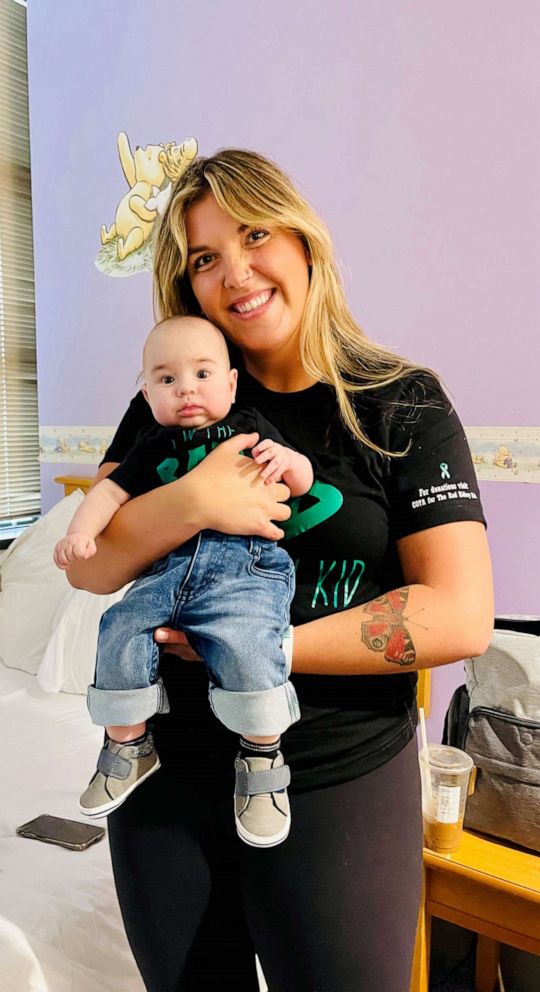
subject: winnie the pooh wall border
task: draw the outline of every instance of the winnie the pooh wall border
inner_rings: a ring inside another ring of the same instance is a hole
[[[188,138],[180,145],[172,142],[136,147],[132,153],[127,133],[119,132],[117,140],[117,147],[121,166],[129,188],[117,204],[113,223],[109,226],[102,224],[100,235],[102,246],[95,261],[97,268],[106,275],[117,277],[126,277],[142,271],[152,271],[152,256],[151,233],[156,220],[163,212],[170,196],[173,182],[180,177],[197,153],[198,147],[195,138]]]
[[[540,483],[540,427],[486,427],[467,428],[466,432],[477,477],[481,481]]]
[[[466,427],[466,433],[479,482],[540,483],[540,428],[506,427]],[[115,426],[40,426],[40,462],[63,463],[84,463],[99,464],[115,432]],[[445,484],[445,496],[454,489],[451,482]]]

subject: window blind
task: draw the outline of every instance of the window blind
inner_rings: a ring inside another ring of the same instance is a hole
[[[26,25],[26,7],[15,0],[0,0],[0,524],[39,512],[40,504],[39,441],[38,428],[33,253],[30,167]]]

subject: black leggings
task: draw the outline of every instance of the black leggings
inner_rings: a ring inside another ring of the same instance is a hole
[[[395,757],[376,770],[350,782],[291,795],[292,827],[286,842],[266,851],[245,846],[235,834],[232,797],[176,782],[162,768],[109,818],[109,834],[116,886],[129,941],[148,992],[214,992],[226,979],[237,992],[258,992],[254,953],[258,954],[270,992],[407,992],[421,890],[421,834],[420,793],[416,745],[414,739]]]

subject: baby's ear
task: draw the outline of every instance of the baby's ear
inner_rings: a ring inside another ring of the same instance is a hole
[[[231,369],[229,373],[229,379],[231,386],[231,402],[235,402],[237,388],[238,376],[238,371],[235,369]]]
[[[148,389],[147,391],[146,385],[143,384],[141,388],[141,390],[144,396],[146,401],[149,402],[148,393]]]

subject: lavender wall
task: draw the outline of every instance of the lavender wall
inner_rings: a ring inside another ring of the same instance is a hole
[[[34,2],[29,8],[29,51],[40,408],[41,424],[116,424],[135,388],[140,347],[151,321],[150,277],[145,274],[122,280],[104,277],[94,267],[101,223],[110,223],[124,184],[116,152],[116,134],[126,129],[133,145],[197,136],[203,155],[225,145],[249,146],[276,159],[293,177],[329,224],[342,260],[352,309],[369,335],[442,372],[466,425],[538,425],[539,212],[540,138],[538,134],[540,10],[537,0],[522,0],[517,8],[504,0],[457,0],[449,5],[423,0],[302,0],[255,4],[249,0],[220,4],[163,0],[153,8],[141,0],[84,4]],[[540,613],[537,563],[540,557],[539,489],[534,485],[485,483],[482,488],[494,558],[498,612]],[[436,739],[451,688],[461,680],[461,665],[435,672],[432,735]],[[59,497],[51,478],[61,467],[43,466],[44,509]]]

